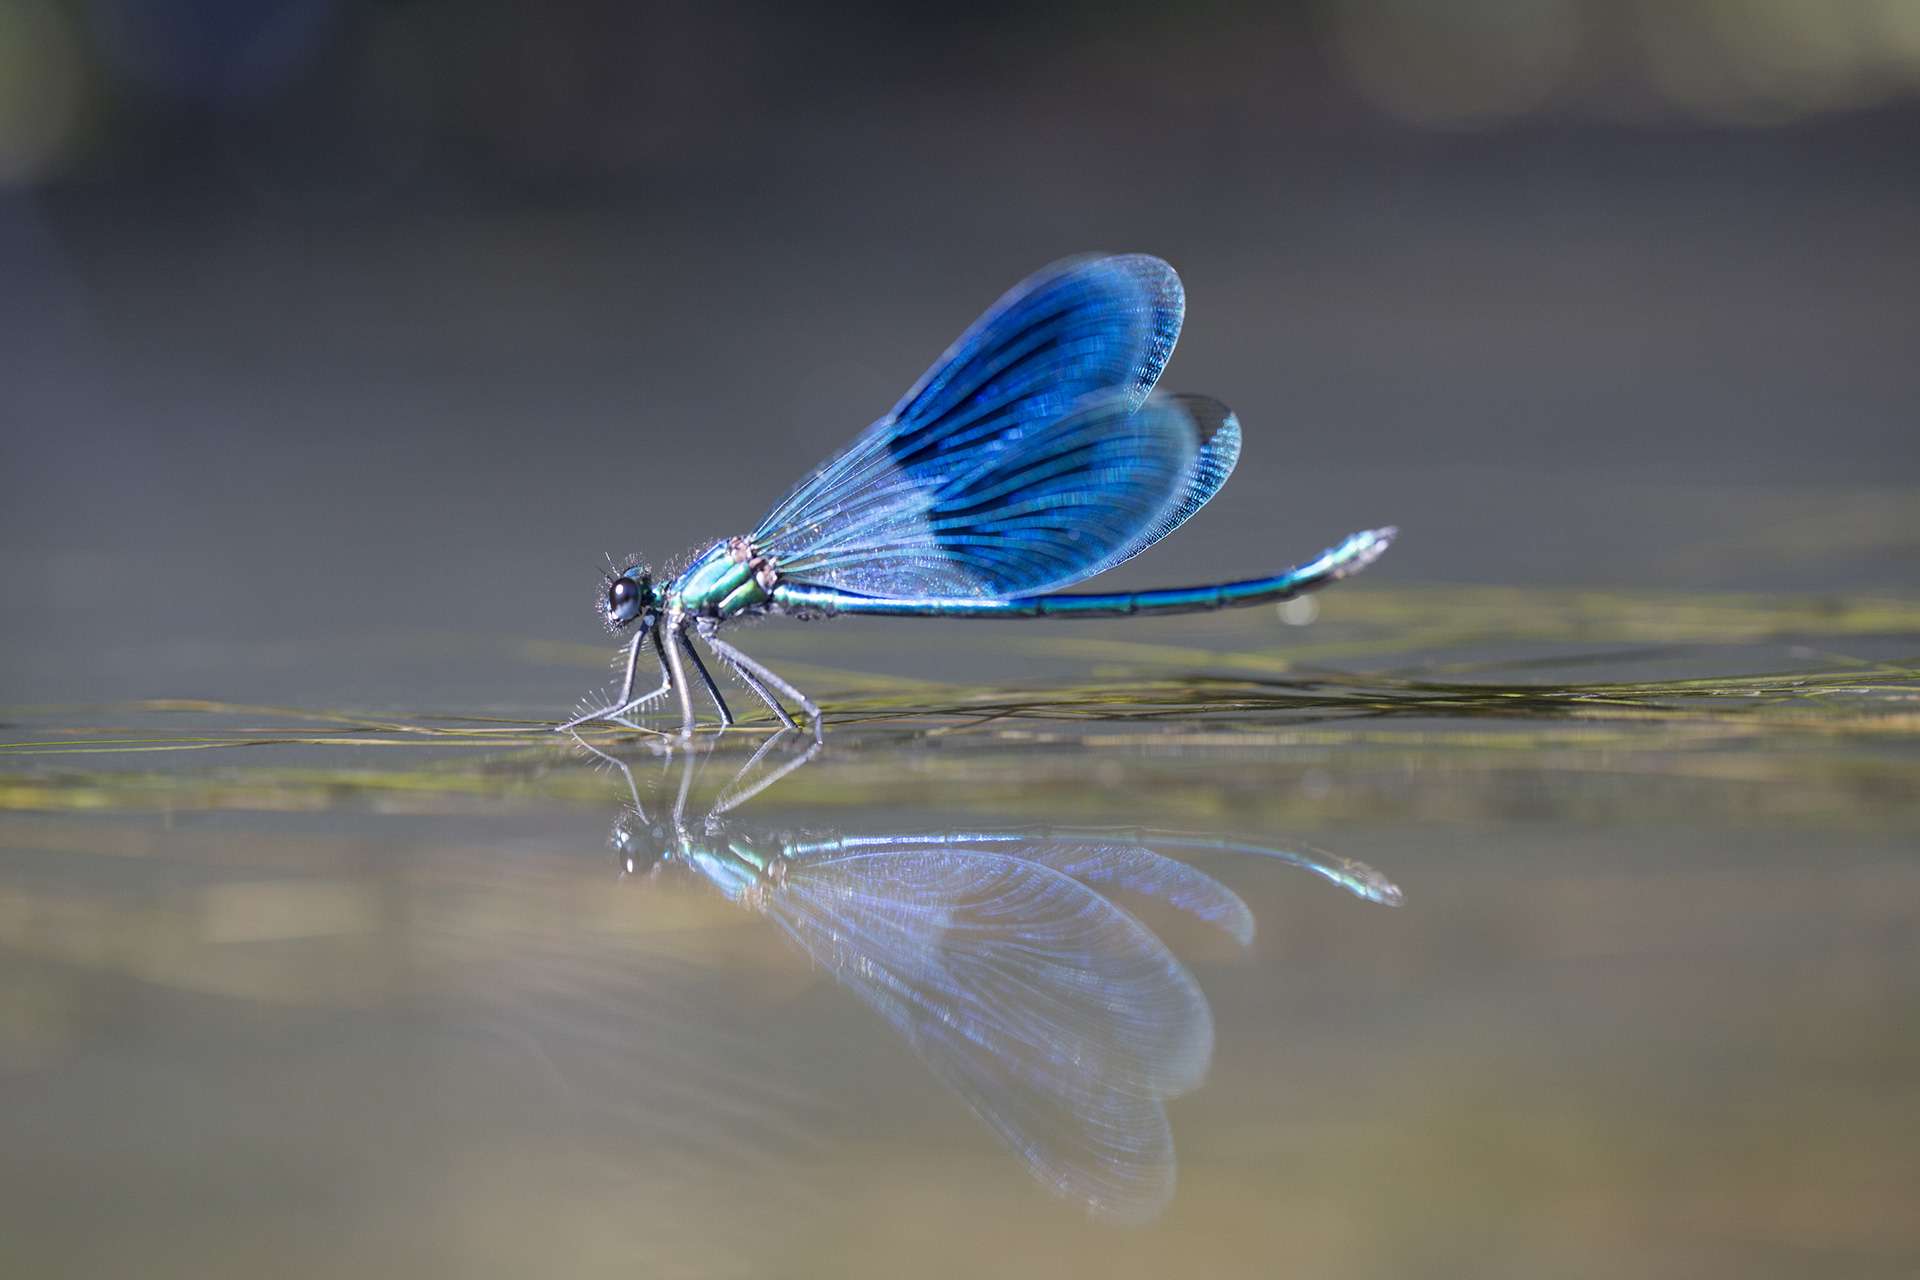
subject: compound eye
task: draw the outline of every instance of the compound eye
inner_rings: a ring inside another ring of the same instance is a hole
[[[609,607],[614,610],[619,610],[630,604],[636,599],[637,591],[635,584],[630,580],[623,577],[615,581],[610,587],[608,593]]]

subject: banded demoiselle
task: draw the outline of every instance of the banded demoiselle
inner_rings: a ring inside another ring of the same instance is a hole
[[[684,734],[696,723],[684,664],[691,663],[725,725],[734,718],[693,643],[698,638],[788,729],[796,725],[781,697],[800,706],[820,735],[820,709],[793,685],[719,635],[733,619],[772,614],[820,617],[841,614],[968,618],[1169,614],[1287,599],[1357,572],[1381,555],[1396,533],[1390,526],[1355,533],[1312,559],[1268,576],[1209,585],[1119,593],[1071,593],[1064,589],[1135,557],[1184,523],[1218,492],[1237,462],[1242,436],[1237,418],[1217,400],[1154,390],[1183,324],[1184,290],[1172,266],[1150,255],[1075,258],[1048,267],[1007,293],[962,335],[892,410],[790,491],[751,533],[714,542],[679,571],[658,577],[642,562],[609,573],[598,607],[610,632],[633,630],[618,698],[559,727],[600,719],[629,724],[632,713],[671,692],[677,696]],[[638,656],[649,637],[663,674],[659,688],[634,696]]]

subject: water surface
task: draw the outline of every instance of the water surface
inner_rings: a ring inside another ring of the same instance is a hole
[[[1920,873],[1912,605],[1890,594],[1826,600],[1353,590],[1303,629],[1262,610],[1168,631],[1003,632],[1032,676],[1006,687],[873,674],[886,630],[771,629],[750,639],[824,697],[835,722],[820,752],[755,726],[682,744],[644,733],[558,739],[522,708],[298,708],[187,701],[21,709],[10,716],[0,804],[0,1060],[12,1101],[0,1126],[0,1213],[15,1257],[37,1272],[172,1274],[981,1275],[1908,1274],[1917,1255]],[[591,684],[605,655],[553,645],[517,657],[526,683]],[[980,661],[948,630],[913,653],[925,671]]]

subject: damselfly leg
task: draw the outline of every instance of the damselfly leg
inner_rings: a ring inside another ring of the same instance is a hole
[[[606,705],[583,713],[556,727],[556,731],[570,731],[592,721],[605,721],[637,729],[644,727],[629,718],[633,713],[672,692],[679,696],[683,733],[691,733],[697,725],[685,663],[690,661],[719,715],[723,728],[737,722],[720,688],[698,652],[685,620],[676,625],[669,623],[655,627],[645,624],[629,646],[620,698]],[[775,695],[769,684],[800,705],[818,725],[819,714],[813,703],[782,679],[735,648],[716,639],[712,622],[698,619],[697,630],[726,668],[766,705],[784,729],[797,729],[797,723]],[[632,697],[640,646],[650,640],[663,675],[660,685],[644,695]]]
[[[629,717],[639,709],[665,696],[673,687],[672,674],[668,664],[661,629],[655,628],[652,634],[654,652],[661,671],[661,684],[647,694],[628,702],[605,719],[629,728],[639,729],[643,727]]]
[[[783,732],[797,729],[797,724],[787,710],[759,678],[727,658],[716,653],[727,669],[764,703],[779,722]]]
[[[723,728],[734,724],[734,718],[716,683],[699,656],[684,626],[676,629],[675,635],[687,658],[692,662],[719,714]],[[683,725],[684,729],[690,730],[692,725]]]
[[[817,741],[821,737],[823,730],[823,718],[817,705],[803,693],[765,665],[752,658],[736,647],[718,637],[716,628],[706,628],[701,631],[702,637],[720,658],[745,676],[750,676],[800,706],[811,722],[812,730]],[[773,706],[773,700],[763,691],[760,695]],[[783,715],[783,722],[790,724],[791,718]]]
[[[701,638],[714,648],[715,654],[737,678],[767,706],[786,731],[798,728],[793,718],[760,678],[737,662],[732,656],[714,643],[714,636],[717,626],[711,620],[701,620],[696,624]]]
[[[664,683],[652,692],[637,698],[631,696],[636,677],[638,653],[652,631],[652,623],[648,621],[641,624],[628,648],[624,677],[619,697],[614,702],[579,715],[555,727],[556,732],[570,731],[583,724],[598,720],[618,720],[647,703],[665,694],[670,689],[671,684],[664,657],[660,655]],[[656,635],[656,653],[659,648]]]

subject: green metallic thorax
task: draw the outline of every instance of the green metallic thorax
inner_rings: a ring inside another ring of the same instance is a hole
[[[671,608],[677,595],[679,606],[687,612],[725,618],[768,601],[769,593],[762,583],[771,580],[771,573],[764,561],[756,562],[743,540],[717,543],[706,551],[668,588],[667,603]]]
[[[651,850],[652,859],[642,850],[638,861],[681,865],[697,873],[730,900],[757,909],[784,883],[789,862],[787,842],[771,838],[757,841],[753,836],[733,837],[709,833],[704,836],[681,828],[665,838],[661,846]],[[630,860],[635,851],[627,850]]]

